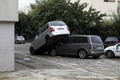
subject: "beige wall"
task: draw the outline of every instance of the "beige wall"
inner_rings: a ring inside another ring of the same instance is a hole
[[[92,4],[93,8],[97,9],[97,10],[102,12],[100,13],[106,13],[108,15],[112,15],[114,11],[116,14],[117,12],[117,2],[104,2],[104,0],[92,0],[91,6]]]
[[[0,0],[0,21],[18,21],[18,0]]]
[[[114,1],[116,2],[104,2],[104,0],[80,0],[80,2],[81,4],[86,3],[88,3],[89,4],[87,8],[84,10],[88,10],[90,6],[91,6],[96,9],[96,10],[101,12],[102,13],[106,13],[108,17],[109,16],[110,16],[114,13],[118,14],[117,13],[118,3],[118,1],[120,1],[120,0],[116,0]],[[71,0],[71,2],[74,2],[78,0],[76,0]]]

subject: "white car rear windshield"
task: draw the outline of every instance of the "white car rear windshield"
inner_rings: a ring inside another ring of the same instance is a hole
[[[64,22],[60,21],[54,21],[50,22],[50,25],[53,26],[66,26],[66,24]]]

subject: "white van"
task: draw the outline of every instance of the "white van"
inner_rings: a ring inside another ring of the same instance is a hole
[[[70,35],[70,33],[67,25],[62,21],[51,21],[47,23],[40,28],[37,33],[35,39],[32,43],[30,47],[30,51],[32,55],[36,53],[36,51],[42,49],[42,47],[48,46],[62,38],[63,38],[68,35]]]

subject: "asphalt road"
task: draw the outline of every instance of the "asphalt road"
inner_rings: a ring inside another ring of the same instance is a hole
[[[98,59],[80,59],[76,57],[63,56],[59,56],[53,57],[47,54],[48,53],[36,55],[34,56],[30,55],[29,49],[30,43],[25,43],[27,44],[16,44],[15,47],[15,72],[9,73],[5,73],[0,73],[0,80],[27,80],[25,79],[34,80],[120,80],[120,66],[119,61],[120,63],[120,58],[108,59],[106,57],[102,56]],[[8,76],[4,76],[7,75],[8,74],[10,75]],[[10,76],[13,76],[12,79]],[[4,79],[5,78],[7,79]]]

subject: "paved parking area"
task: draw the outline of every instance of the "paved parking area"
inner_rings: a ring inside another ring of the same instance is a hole
[[[120,66],[119,61],[120,63],[120,58],[108,59],[103,56],[98,59],[80,59],[76,57],[59,56],[53,57],[46,54],[42,54],[33,56],[30,55],[29,50],[29,43],[25,43],[27,44],[16,44],[15,47],[15,71],[13,72],[0,72],[0,80],[27,80],[25,79],[32,80],[120,80]]]

